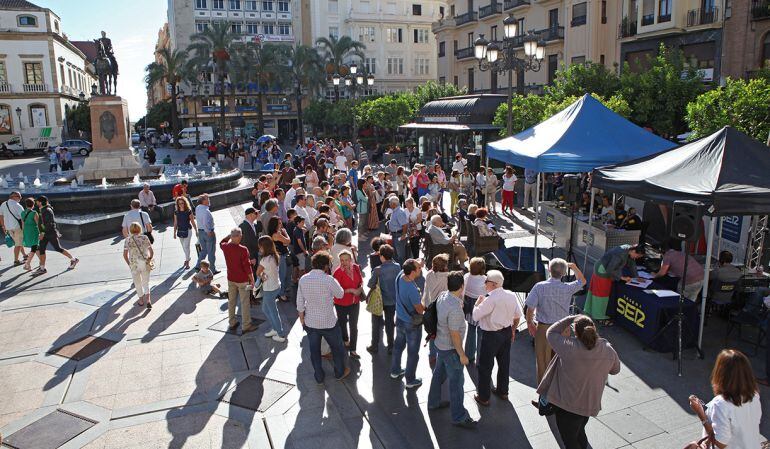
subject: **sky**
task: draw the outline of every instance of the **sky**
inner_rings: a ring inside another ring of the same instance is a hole
[[[144,68],[155,59],[153,55],[158,32],[167,19],[167,0],[30,0],[33,4],[50,9],[60,17],[63,31],[72,40],[92,40],[100,37],[100,33],[103,29],[112,42],[120,70],[117,94],[128,101],[130,120],[135,121],[144,116],[147,98],[144,77]]]

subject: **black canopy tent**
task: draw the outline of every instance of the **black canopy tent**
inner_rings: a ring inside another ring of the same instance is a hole
[[[715,227],[715,217],[729,215],[762,215],[770,213],[770,148],[735,129],[728,126],[707,137],[679,147],[639,159],[595,169],[592,173],[592,187],[625,194],[641,200],[669,204],[676,200],[693,200],[702,202],[710,219],[707,232],[707,251],[702,296],[706,299]],[[701,305],[701,319],[698,342],[701,346],[706,303],[705,299]]]

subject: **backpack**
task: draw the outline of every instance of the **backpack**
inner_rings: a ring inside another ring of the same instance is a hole
[[[437,309],[437,301],[434,301],[428,305],[423,314],[423,326],[426,333],[426,342],[435,339],[437,331],[438,316]]]

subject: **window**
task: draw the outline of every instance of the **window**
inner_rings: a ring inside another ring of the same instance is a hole
[[[375,26],[361,26],[359,29],[359,41],[364,43],[371,42],[375,41]]]
[[[328,3],[328,13],[333,14],[338,14],[338,1],[336,0],[329,0]]]
[[[231,22],[231,29],[232,33],[237,34],[242,34],[242,23],[237,22],[233,22],[232,24]]]
[[[339,28],[336,26],[330,26],[329,29],[329,37],[334,38],[339,38]]]
[[[39,104],[33,104],[29,106],[29,121],[32,127],[47,127],[48,123],[47,110],[45,105]]]
[[[453,84],[455,87],[459,87],[459,78],[456,74],[453,78]]]
[[[422,5],[418,4],[412,4],[412,15],[419,16],[423,15],[422,14]]]
[[[571,64],[585,64],[585,56],[577,56],[571,58]]]
[[[459,41],[455,40],[453,42],[453,54],[456,54],[458,50],[459,46],[458,47],[458,42]]]
[[[659,11],[658,22],[667,22],[671,20],[671,0],[659,0]]]
[[[20,15],[22,16],[18,16],[18,25],[21,26],[37,26],[37,19],[35,16],[25,15]]]
[[[549,85],[552,85],[555,79],[558,66],[558,55],[548,55],[547,72],[547,80]]]
[[[605,55],[603,54],[601,55],[600,56],[600,64],[604,65],[605,63]]]
[[[415,75],[429,75],[429,59],[425,58],[417,58],[414,60],[415,68]]]
[[[444,41],[440,41],[439,44],[438,57],[442,57],[445,56],[445,43]]]
[[[70,86],[74,86],[72,70],[68,70],[68,76],[69,84]]]
[[[6,65],[5,61],[0,61],[0,84],[6,84],[8,81],[6,66]]]
[[[427,29],[417,28],[419,29],[414,29],[414,43],[418,43],[425,44],[429,42],[429,30]]]
[[[587,18],[587,5],[585,1],[581,3],[577,3],[572,6],[572,15],[571,26],[574,27],[586,24]]]
[[[403,58],[397,57],[388,57],[387,60],[387,75],[403,75]]]
[[[607,21],[607,2],[606,0],[602,0],[601,5],[601,23],[606,25]]]
[[[207,9],[207,0],[196,0],[195,8],[198,9]]]
[[[364,58],[364,68],[366,73],[372,74],[376,74],[376,58],[371,58],[368,57]]]
[[[401,28],[386,28],[386,41],[389,43],[402,43],[402,33],[403,33]]]
[[[497,41],[497,39],[498,33],[497,35],[498,26],[496,25],[490,27],[490,37],[491,41]]]
[[[266,23],[264,24],[263,25],[263,30],[264,34],[269,35],[273,35],[274,33],[274,24],[270,24]]]
[[[762,53],[761,67],[770,67],[770,33],[768,33],[763,40]],[[2,68],[3,75],[5,71],[4,62]],[[5,80],[5,76],[3,79]]]
[[[229,3],[229,9],[232,10],[240,10],[241,8],[241,0],[230,0]]]
[[[550,9],[548,13],[548,24],[549,28],[554,28],[559,26],[559,12],[558,8],[553,8],[555,9]]]
[[[65,77],[65,72],[64,65],[62,64],[60,64],[60,78],[62,81],[62,83],[64,83]]]
[[[54,21],[54,29],[57,34],[60,30],[59,23],[58,21]]]
[[[278,11],[284,13],[290,12],[289,11],[289,2],[287,1],[279,1],[278,4]]]
[[[467,44],[466,48],[472,48],[474,45],[474,34],[473,32],[469,32],[467,36]]]
[[[467,74],[468,78],[467,89],[469,93],[470,93],[474,92],[475,88],[474,83],[475,85],[474,74],[474,69],[472,68],[468,68]]]
[[[259,34],[258,29],[258,24],[254,22],[247,22],[246,25],[246,34],[251,35],[255,35]]]
[[[224,0],[212,0],[212,9],[219,10],[225,9],[224,8]]]
[[[202,32],[208,29],[209,23],[207,22],[196,22],[196,31],[198,32]]]
[[[33,63],[24,63],[25,84],[43,84],[43,78],[42,63],[37,62]]]
[[[273,1],[263,1],[262,4],[262,10],[265,11],[273,11]]]
[[[517,35],[521,36],[525,34],[525,29],[524,25],[525,25],[525,18],[521,18],[517,20]],[[557,21],[557,27],[558,25],[558,19]]]
[[[291,34],[291,25],[289,24],[283,23],[279,23],[278,26],[278,34],[281,35],[287,36]]]
[[[258,1],[256,0],[246,0],[245,3],[245,10],[250,11],[256,11],[257,9]]]

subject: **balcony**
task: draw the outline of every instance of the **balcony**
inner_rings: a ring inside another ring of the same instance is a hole
[[[549,28],[538,30],[536,33],[539,38],[546,41],[546,42],[564,39],[564,26],[554,26]]]
[[[10,93],[12,92],[11,85],[7,83],[0,83],[0,94],[5,94]]]
[[[670,22],[671,20],[671,14],[669,13],[670,14],[659,15],[658,18],[658,23]]]
[[[719,19],[718,12],[718,8],[713,7],[708,9],[696,9],[688,11],[687,16],[687,27],[691,27],[716,23]]]
[[[766,19],[770,18],[770,0],[753,0],[751,7],[751,16],[753,20],[757,20]]]
[[[472,11],[467,13],[460,15],[454,17],[455,23],[457,27],[473,22],[476,22],[478,18],[478,14]]]
[[[508,10],[516,8],[522,6],[529,6],[530,4],[530,0],[505,0],[503,5],[503,9],[507,11]]]
[[[23,84],[23,91],[26,93],[41,93],[48,92],[48,88],[47,84]]]
[[[453,28],[455,25],[455,20],[452,18],[443,18],[431,24],[431,33],[435,34],[446,29]]]
[[[618,38],[624,38],[634,36],[637,34],[637,22],[635,17],[633,18],[624,17],[620,25],[619,24]]]
[[[654,24],[655,15],[653,14],[649,14],[647,15],[643,15],[642,17],[641,24],[642,26],[646,26]]]
[[[474,57],[474,47],[470,47],[458,49],[455,53],[455,58],[458,60],[466,59]]]
[[[503,3],[493,2],[488,5],[480,7],[478,14],[479,19],[485,18],[494,15],[502,13],[503,9]]]

